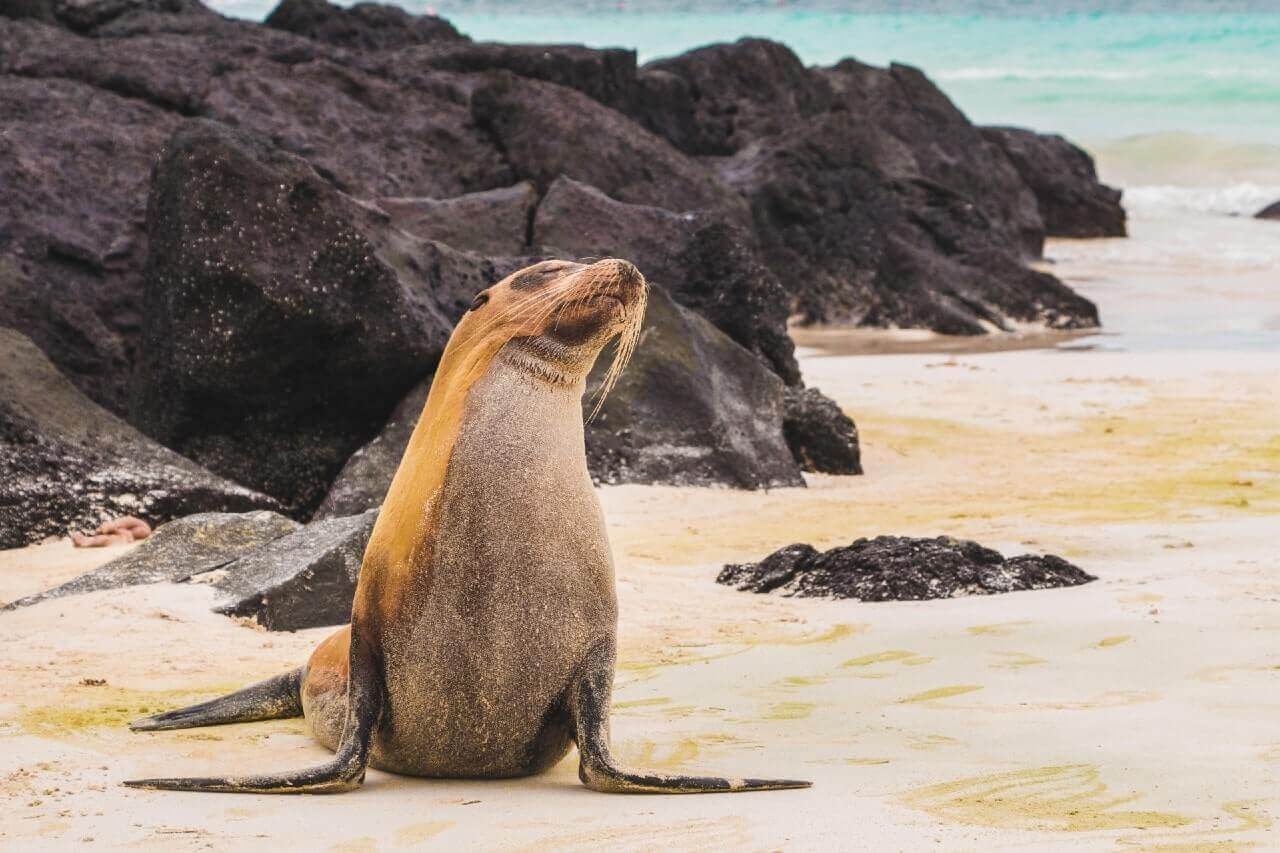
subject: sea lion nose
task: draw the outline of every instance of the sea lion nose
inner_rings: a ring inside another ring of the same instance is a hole
[[[603,260],[598,264],[611,266],[613,275],[622,283],[632,286],[640,286],[644,284],[644,278],[636,266],[629,261],[623,259],[612,258]]]

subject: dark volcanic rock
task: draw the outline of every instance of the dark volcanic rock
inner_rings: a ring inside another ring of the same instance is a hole
[[[1084,151],[1060,136],[1011,127],[984,127],[982,135],[1004,151],[1034,195],[1047,235],[1080,238],[1099,237],[1122,237],[1126,235],[1126,215],[1121,203],[1121,191],[1099,183],[1093,159]]]
[[[712,214],[673,212],[654,206],[629,204],[612,199],[598,189],[562,176],[548,190],[537,210],[533,222],[533,245],[543,252],[568,257],[624,257],[634,262],[650,282],[664,286],[678,302],[702,314],[737,342],[758,355],[789,384],[798,384],[800,377],[793,344],[786,330],[789,299],[785,290],[759,258],[751,232]]]
[[[322,175],[344,191],[360,196],[413,196],[444,197],[509,185],[515,181],[499,150],[472,122],[465,95],[443,74],[421,86],[407,87],[326,58],[297,63],[247,62],[212,78],[201,107],[203,115],[266,135],[276,144],[310,161]]]
[[[380,226],[371,212],[328,186],[302,160],[245,135],[212,123],[193,123],[174,135],[157,166],[148,217],[151,248],[146,286],[149,305],[131,409],[135,422],[157,439],[218,472],[281,498],[292,512],[306,513],[317,506],[347,457],[374,434],[405,391],[434,367],[452,326],[431,294],[440,271],[458,253],[412,243],[403,233]],[[472,275],[471,293],[484,286],[482,264],[471,270],[454,271],[460,280]]]
[[[436,41],[451,41],[464,39],[448,21],[433,15],[414,16],[398,7],[381,3],[361,2],[345,8],[320,0],[283,0],[264,20],[266,26],[287,31],[341,47],[354,49],[377,50]]]
[[[755,489],[805,484],[782,435],[784,384],[762,362],[698,315],[676,304],[662,288],[653,286],[640,342],[630,365],[587,429],[587,460],[594,479],[608,483],[656,483],[678,485],[723,485]],[[610,356],[606,351],[598,363],[589,387],[596,388]],[[594,394],[589,392],[585,404],[590,412]]]
[[[10,603],[5,609],[30,605],[47,599],[88,592],[154,583],[183,581],[194,575],[218,569],[231,561],[297,529],[299,524],[270,510],[243,513],[199,513],[163,524],[146,540],[123,556],[57,587]]]
[[[133,348],[141,316],[141,271],[146,252],[144,221],[146,185],[153,154],[176,123],[176,118],[141,101],[124,98],[68,80],[36,80],[0,75],[0,114],[4,115],[5,132],[0,133],[0,316],[0,321],[28,335],[94,400],[117,412],[124,409]],[[6,63],[5,46],[0,43],[0,67]],[[0,37],[13,25],[0,20]],[[57,35],[52,28],[26,26]]]
[[[1255,218],[1266,220],[1276,220],[1280,221],[1280,199],[1264,208],[1255,214]]]
[[[732,44],[712,44],[677,56],[648,63],[642,69],[641,94],[633,100],[632,113],[640,122],[687,153],[698,155],[733,154],[755,139],[785,131],[798,119],[830,110],[835,98],[827,80],[809,71],[787,46],[766,39],[744,38]]]
[[[0,16],[18,17],[32,17],[48,23],[56,23],[80,33],[97,34],[112,27],[127,25],[140,19],[161,17],[178,18],[182,16],[204,24],[218,16],[197,0],[16,0],[18,2],[0,7]]]
[[[860,449],[857,430],[853,420],[832,400],[814,388],[786,388],[784,423],[784,435],[796,461],[804,471],[837,474],[854,475],[863,473],[860,461]]]
[[[505,70],[522,77],[549,82],[574,89],[607,106],[620,110],[632,99],[637,74],[635,51],[614,48],[598,49],[575,45],[479,43],[457,41],[418,46],[362,59],[362,66],[405,83],[414,83],[430,77],[429,71],[449,71],[469,73]]]
[[[871,539],[859,539],[847,546],[820,553],[807,544],[791,545],[756,563],[725,566],[716,581],[744,591],[767,592],[778,590],[789,596],[849,598],[865,601],[909,601],[1074,586],[1097,579],[1060,557],[1027,555],[1006,559],[999,553],[971,541],[940,537],[929,539],[881,536]]]
[[[487,255],[516,256],[526,254],[529,225],[538,199],[532,183],[522,182],[513,186],[449,198],[383,198],[377,204],[389,214],[393,225],[413,235],[444,243],[453,248]]]
[[[127,408],[127,381],[134,363],[143,312],[143,269],[147,254],[145,215],[150,170],[165,140],[190,116],[203,115],[261,134],[311,162],[326,179],[359,196],[447,197],[514,183],[498,149],[472,122],[466,89],[452,72],[430,72],[410,86],[351,67],[352,57],[338,48],[268,27],[222,18],[193,3],[200,13],[155,11],[183,4],[121,2],[107,5],[123,10],[85,36],[63,28],[0,18],[0,113],[6,120],[0,146],[0,256],[10,255],[31,285],[0,295],[0,321],[29,334],[84,392],[119,414]]]
[[[1034,196],[1001,149],[990,142],[919,69],[895,63],[884,69],[848,59],[819,72],[832,87],[840,108],[896,144],[908,160],[898,163],[898,152],[888,160],[872,161],[869,165],[891,178],[921,179],[963,199],[964,204],[973,208],[988,235],[984,242],[994,242],[1014,256],[1039,257],[1043,246],[1044,230]]]
[[[314,522],[227,565],[212,582],[221,598],[214,611],[230,615],[252,617],[269,630],[296,630],[312,627],[341,624],[349,621],[354,592],[364,551],[377,517],[376,510],[359,515]]]
[[[397,406],[380,433],[348,459],[315,515],[316,520],[357,514],[380,507],[402,458],[414,429],[422,415],[432,380],[430,376],[412,389]]]
[[[966,196],[920,174],[909,149],[896,139],[846,112],[833,112],[808,120],[786,133],[758,142],[722,164],[722,174],[749,198],[765,257],[807,322],[879,326],[923,327],[950,334],[979,334],[1023,323],[1041,323],[1055,329],[1097,326],[1096,307],[1051,276],[1026,268],[1003,232]]]
[[[711,210],[745,219],[743,200],[708,170],[625,116],[577,91],[551,83],[522,78],[505,72],[492,72],[471,94],[472,113],[477,123],[489,131],[498,142],[518,177],[532,180],[543,191],[561,174],[597,187],[611,197],[628,203],[652,205],[676,211]]]
[[[72,530],[93,529],[106,519],[133,514],[155,525],[180,516],[216,510],[240,511],[279,507],[273,499],[225,480],[159,445],[83,396],[45,357],[29,339],[12,330],[0,329],[0,548],[20,547]]]

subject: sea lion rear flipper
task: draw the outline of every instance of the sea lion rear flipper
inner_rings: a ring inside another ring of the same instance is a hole
[[[611,755],[609,743],[609,715],[614,664],[613,642],[601,641],[592,648],[569,691],[569,705],[580,755],[579,775],[583,783],[592,790],[609,793],[711,793],[808,788],[812,782],[797,780],[779,780],[684,775],[628,770],[618,766]]]
[[[352,631],[347,716],[342,740],[332,760],[322,765],[303,770],[269,775],[225,777],[160,778],[125,781],[124,786],[144,789],[236,793],[286,794],[301,793],[316,794],[345,792],[363,784],[374,730],[381,716],[385,700],[383,685],[370,646],[357,639],[359,633]]]
[[[234,693],[201,703],[139,719],[129,723],[133,731],[156,731],[258,721],[301,716],[303,712],[300,693],[303,671],[302,667],[252,685]]]

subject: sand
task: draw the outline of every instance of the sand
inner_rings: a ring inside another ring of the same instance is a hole
[[[293,769],[325,758],[298,720],[149,735],[130,734],[123,724],[134,716],[213,695],[297,665],[327,630],[274,634],[211,613],[208,587],[163,585],[80,595],[0,616],[0,848],[49,850],[75,843],[146,850],[647,849],[1075,849],[1225,850],[1280,847],[1280,606],[1276,519],[1280,506],[1280,353],[1061,351],[834,356],[806,347],[801,354],[805,376],[855,414],[863,436],[866,477],[810,477],[809,488],[762,493],[646,487],[601,490],[618,564],[622,646],[614,722],[615,749],[628,761],[658,768],[811,778],[811,790],[729,796],[610,797],[580,788],[573,755],[545,776],[506,782],[432,781],[371,772],[364,790],[339,797],[278,798],[141,792],[118,786],[125,777]],[[718,568],[800,540],[827,547],[877,533],[968,536],[1008,553],[1049,552],[1064,555],[1101,578],[1086,587],[930,602],[866,604],[756,596],[715,585]],[[59,543],[0,553],[0,600],[37,591],[121,553],[123,547],[85,552]]]

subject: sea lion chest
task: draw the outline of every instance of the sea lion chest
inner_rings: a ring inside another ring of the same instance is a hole
[[[374,750],[379,764],[400,772],[450,776],[506,776],[534,772],[559,759],[568,748],[568,731],[562,711],[562,693],[591,644],[615,633],[616,609],[613,569],[603,516],[585,464],[580,387],[551,387],[496,358],[484,377],[471,388],[448,468],[435,521],[429,564],[416,568],[400,614],[385,630],[383,648],[388,710]]]

